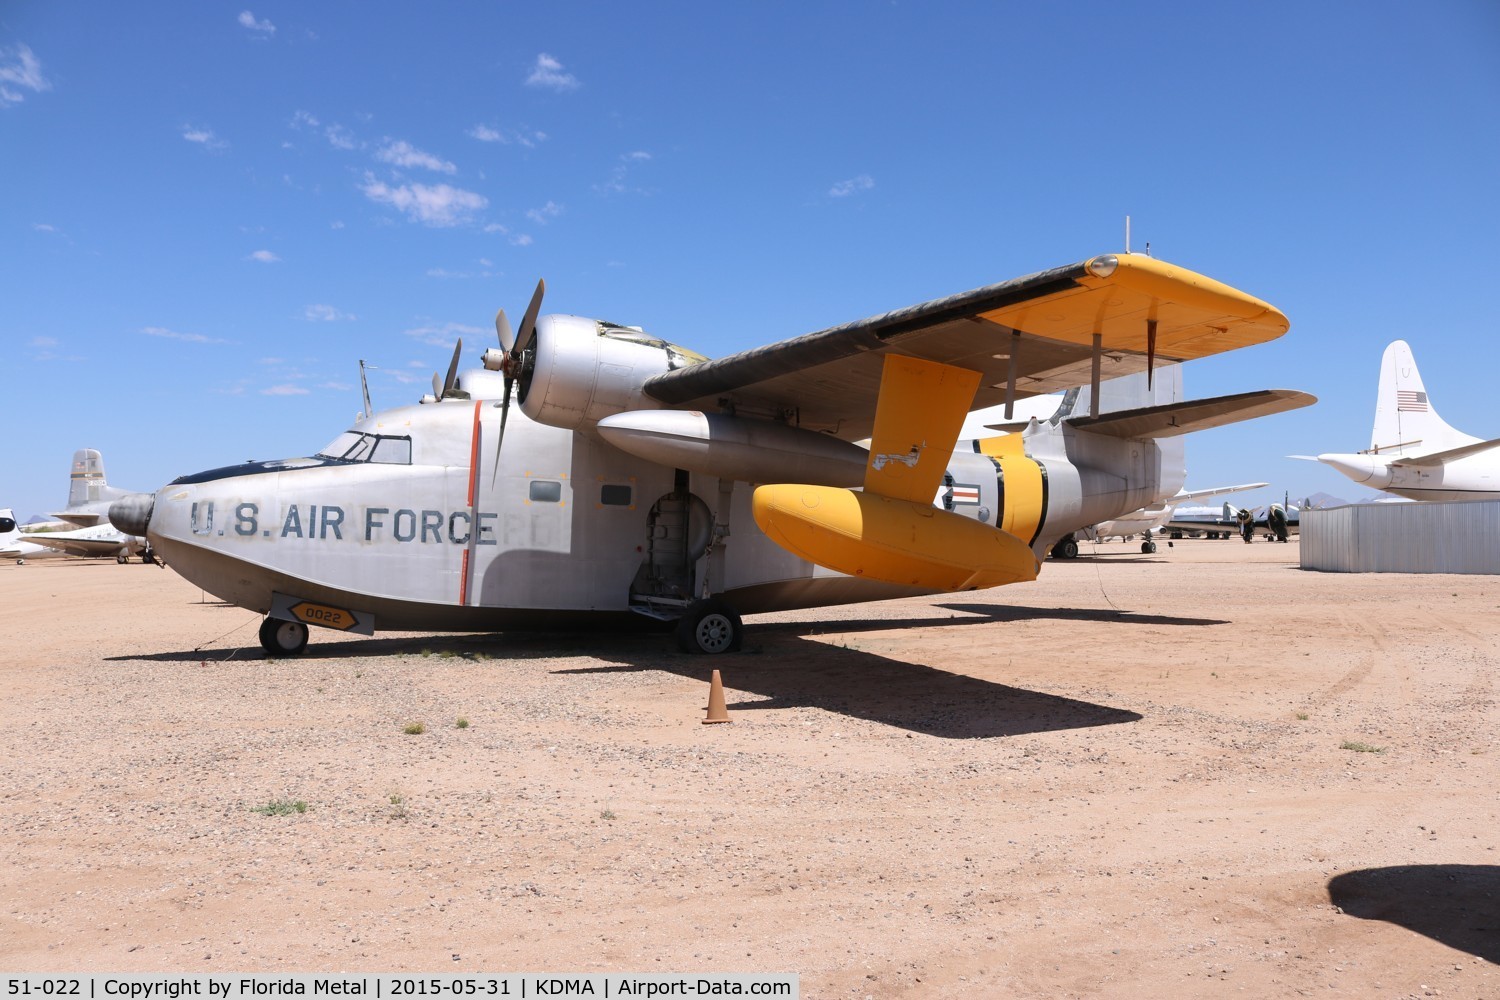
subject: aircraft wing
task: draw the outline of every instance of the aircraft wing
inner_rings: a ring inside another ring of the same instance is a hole
[[[36,533],[25,540],[75,556],[96,557],[115,555],[123,549],[129,540],[123,537],[69,537],[67,533]]]
[[[1182,492],[1169,499],[1173,502],[1179,502],[1199,498],[1261,488],[1270,484],[1264,482],[1263,482]]]
[[[1301,391],[1278,389],[1257,391],[1116,412],[1094,417],[1083,416],[1067,418],[1070,424],[1083,430],[1125,438],[1158,438],[1174,436],[1311,405],[1317,398]]]
[[[1123,254],[1099,257],[939,299],[661,374],[645,383],[646,394],[665,405],[714,411],[730,406],[740,414],[787,418],[796,425],[853,441],[871,436],[886,354],[904,355],[979,372],[979,386],[969,410],[1090,383],[1097,363],[1101,381],[1268,341],[1286,332],[1289,320],[1270,304],[1194,272],[1149,257]]]
[[[93,527],[103,523],[107,523],[107,513],[79,511],[64,511],[50,514],[48,516],[57,520],[75,525],[84,528]]]

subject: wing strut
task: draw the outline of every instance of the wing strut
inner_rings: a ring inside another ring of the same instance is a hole
[[[1147,319],[1147,385],[1148,391],[1153,389],[1154,368],[1157,334],[1157,319]]]
[[[1092,335],[1092,352],[1090,413],[1090,417],[1099,417],[1099,406],[1102,347],[1102,334],[1097,332]]]
[[[1004,416],[1007,421],[1013,420],[1013,416],[1018,365],[1018,353],[1021,340],[1021,336],[1019,330],[1013,330],[1011,338],[1011,345],[1008,366]]]

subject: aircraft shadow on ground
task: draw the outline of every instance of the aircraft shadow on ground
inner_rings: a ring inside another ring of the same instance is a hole
[[[624,672],[663,670],[706,683],[713,669],[720,669],[727,687],[755,697],[729,700],[729,711],[749,713],[774,709],[813,708],[933,736],[954,739],[1006,737],[1135,722],[1143,717],[1136,712],[1006,685],[921,664],[896,660],[848,646],[821,643],[807,636],[819,625],[780,625],[751,633],[744,652],[707,657],[668,652],[659,637],[648,637],[631,649],[618,644],[607,655],[615,664],[556,670],[558,674]],[[916,624],[925,626],[957,624],[960,620],[943,619],[914,622],[836,622],[828,630],[841,633]]]
[[[588,655],[612,662],[600,666],[557,670],[559,674],[663,670],[706,682],[713,668],[724,670],[729,687],[760,696],[730,706],[731,710],[749,711],[806,706],[944,738],[988,738],[1139,722],[1139,713],[1024,689],[814,640],[819,633],[852,634],[915,628],[945,628],[1037,620],[1188,627],[1224,624],[1220,619],[1135,614],[1115,610],[1017,607],[969,602],[937,605],[959,616],[906,619],[863,618],[748,624],[745,652],[712,657],[681,655],[669,635],[649,631],[572,633],[524,632],[315,640],[297,660],[310,661],[416,655],[481,662],[493,659],[541,660]],[[110,657],[112,661],[201,662],[265,658],[253,641],[237,647],[178,651]]]
[[[1390,922],[1491,962],[1500,962],[1500,865],[1435,864],[1385,867],[1359,870],[1338,875],[1328,882],[1329,899],[1349,916]]]

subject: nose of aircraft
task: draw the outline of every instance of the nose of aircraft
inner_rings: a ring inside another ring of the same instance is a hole
[[[117,500],[111,504],[108,514],[110,523],[118,530],[126,534],[141,537],[146,536],[147,530],[154,507],[155,495],[147,493],[132,493]]]

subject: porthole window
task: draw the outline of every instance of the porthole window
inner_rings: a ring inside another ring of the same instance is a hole
[[[545,502],[556,503],[561,501],[562,491],[560,482],[556,481],[532,480],[529,485],[529,499],[534,502]]]
[[[632,489],[629,485],[606,484],[601,487],[600,500],[601,505],[610,506],[630,506],[632,501]]]

